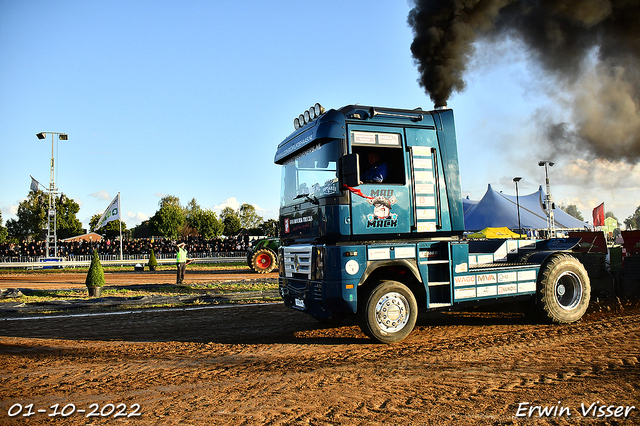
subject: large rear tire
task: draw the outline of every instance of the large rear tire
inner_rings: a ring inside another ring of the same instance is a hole
[[[276,266],[276,256],[274,252],[269,249],[264,248],[256,250],[253,254],[251,262],[252,268],[256,272],[264,274],[271,272]]]
[[[253,250],[251,248],[247,253],[247,264],[249,268],[255,271],[254,267],[252,263],[253,254]]]
[[[539,281],[539,312],[544,320],[555,323],[572,323],[582,318],[589,305],[591,288],[588,275],[583,265],[573,256],[566,254],[559,254],[553,256],[540,272]]]
[[[378,342],[388,344],[398,342],[406,338],[414,328],[417,317],[417,303],[413,294],[409,288],[400,282],[392,281],[381,281],[367,294],[358,309],[360,327],[365,334]]]

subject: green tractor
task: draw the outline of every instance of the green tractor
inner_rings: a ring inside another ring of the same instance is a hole
[[[250,268],[256,272],[263,274],[273,271],[277,265],[277,255],[280,244],[280,239],[276,237],[267,238],[258,240],[247,252],[247,263]]]

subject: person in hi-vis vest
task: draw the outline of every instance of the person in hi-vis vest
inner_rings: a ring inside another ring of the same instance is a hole
[[[193,259],[187,259],[187,252],[185,248],[185,244],[186,243],[182,242],[177,245],[177,284],[182,284],[184,277],[186,269],[186,265],[187,265],[193,261]]]

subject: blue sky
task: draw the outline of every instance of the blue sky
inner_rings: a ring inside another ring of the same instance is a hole
[[[80,203],[79,218],[86,228],[92,215],[101,214],[119,191],[125,223],[131,228],[155,214],[162,195],[177,195],[184,205],[194,197],[201,206],[218,211],[226,205],[236,208],[243,202],[252,203],[265,219],[277,217],[280,170],[272,162],[277,144],[293,131],[293,118],[318,101],[328,109],[356,103],[399,108],[432,108],[432,103],[417,82],[418,74],[409,50],[413,35],[405,20],[412,5],[404,0],[295,2],[227,1],[82,1],[0,0],[0,206],[3,220],[14,218],[18,203],[28,195],[31,174],[48,187],[52,137],[38,141],[36,133],[46,131],[68,133],[69,141],[55,141],[56,183],[60,191]],[[504,42],[498,45],[478,45],[467,75],[467,90],[454,95],[448,104],[455,111],[464,196],[480,200],[488,185],[514,195],[513,177],[521,175],[520,193],[531,193],[544,183],[544,171],[536,162],[545,159],[557,162],[550,170],[552,192],[557,203],[576,204],[588,221],[593,208],[602,202],[622,221],[640,204],[639,169],[634,165],[588,160],[578,152],[570,158],[548,158],[540,145],[539,121],[548,113],[569,115],[562,89],[544,78],[517,43]]]

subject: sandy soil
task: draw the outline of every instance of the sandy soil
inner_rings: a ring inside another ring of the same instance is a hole
[[[365,338],[356,325],[348,322],[336,328],[326,328],[307,316],[276,304],[137,311],[130,314],[57,317],[0,321],[0,424],[142,424],[221,424],[242,425],[265,424],[359,425],[482,424],[640,424],[640,311],[636,305],[593,310],[579,323],[561,326],[532,324],[518,313],[481,311],[422,314],[411,337],[397,345],[378,345]]]

